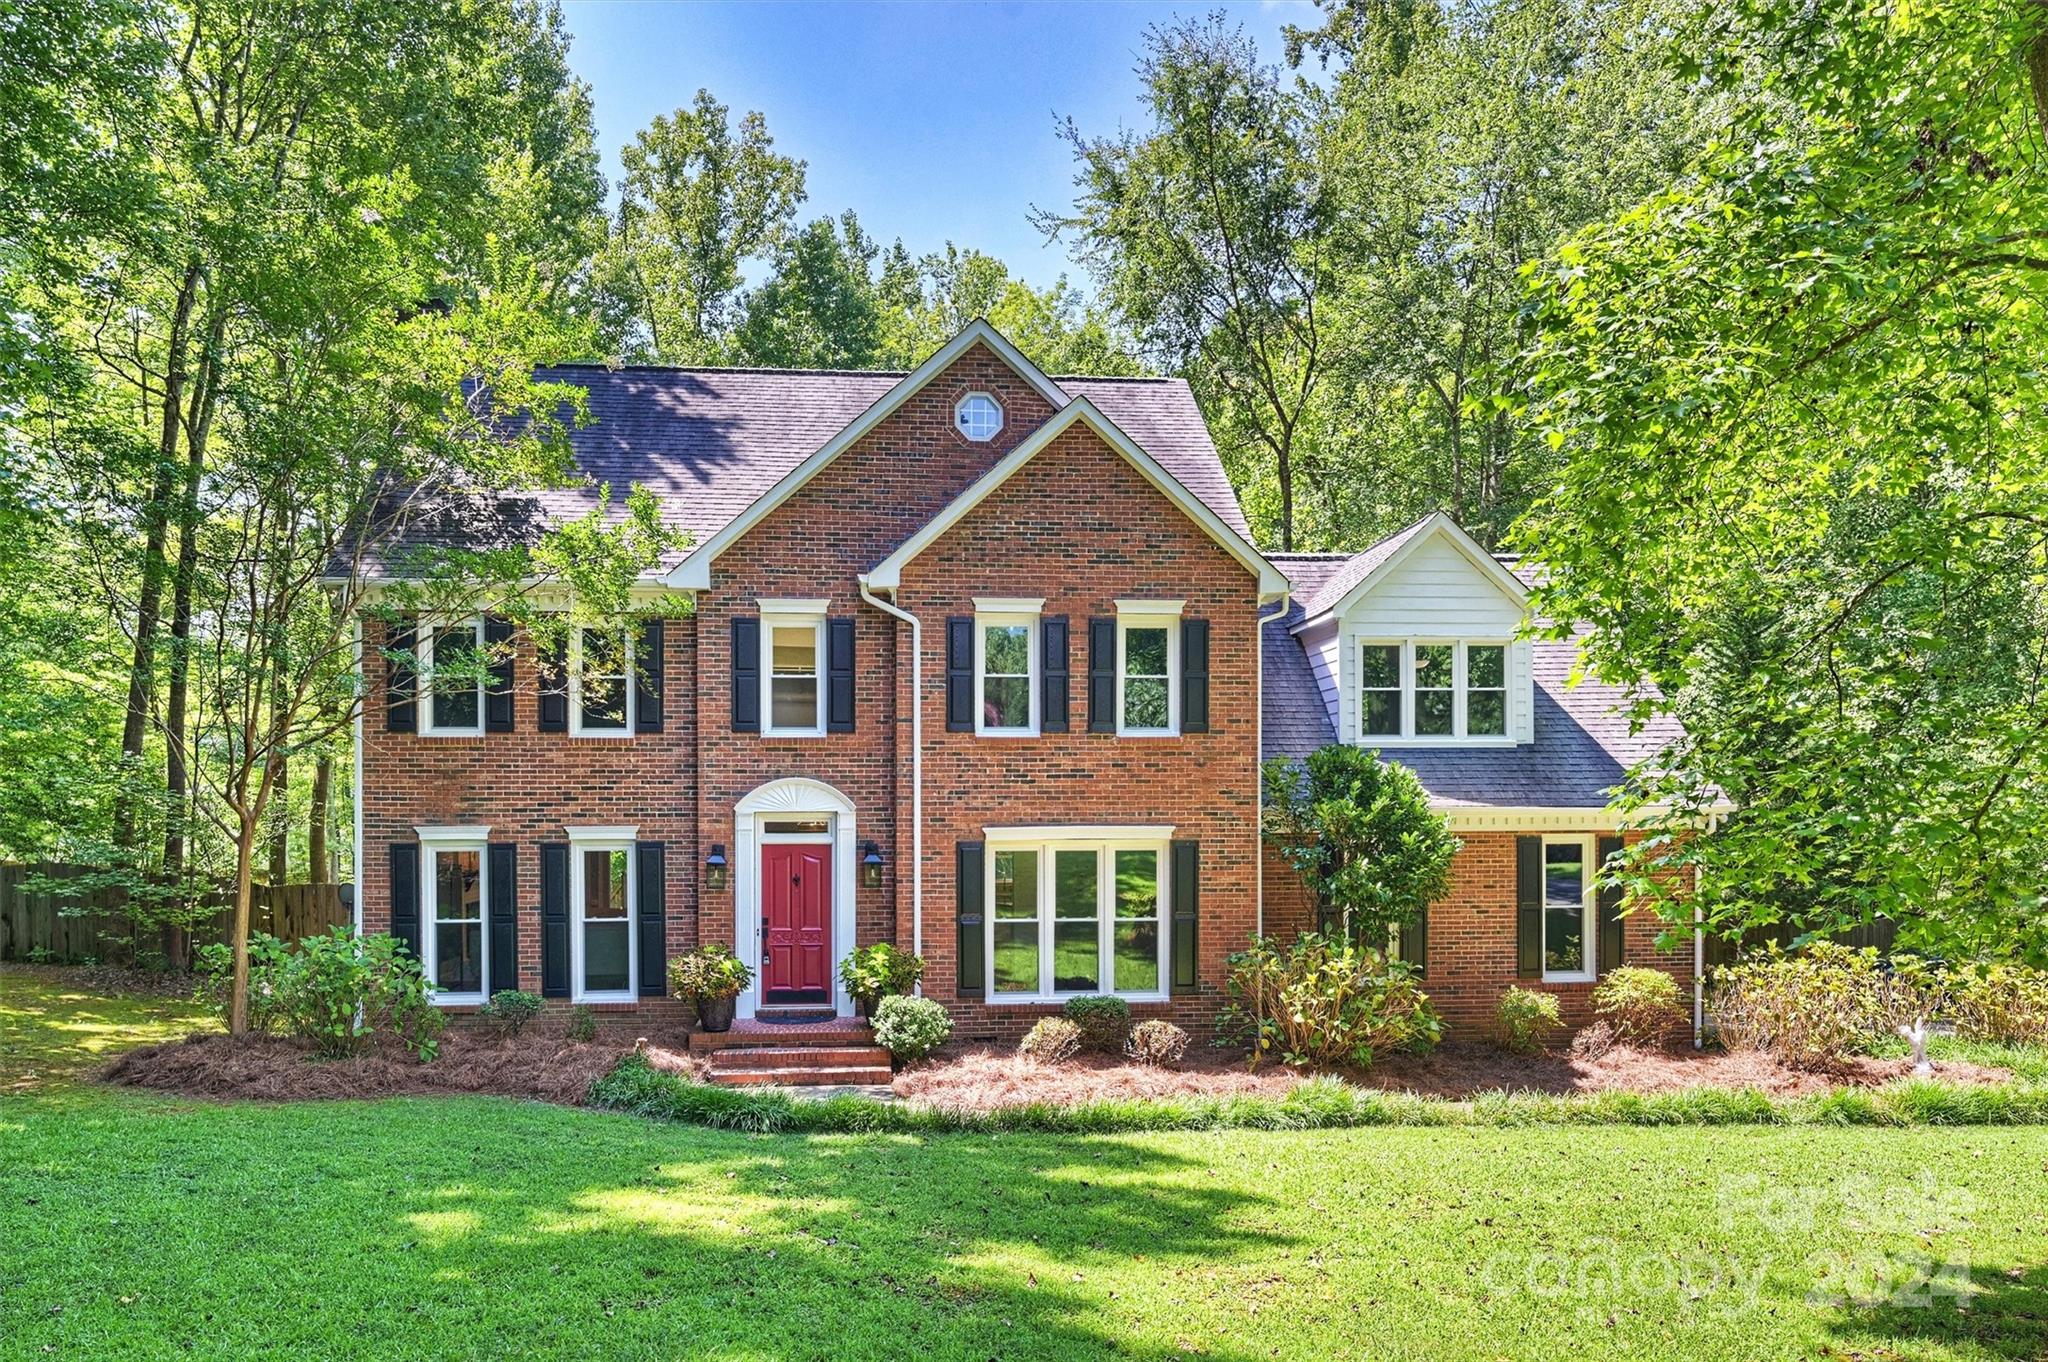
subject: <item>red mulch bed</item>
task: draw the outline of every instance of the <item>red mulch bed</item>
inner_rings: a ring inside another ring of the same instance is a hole
[[[384,1043],[348,1059],[320,1059],[295,1041],[269,1036],[194,1035],[181,1042],[142,1048],[120,1056],[104,1071],[104,1081],[203,1098],[270,1100],[376,1098],[397,1095],[493,1095],[581,1105],[592,1081],[611,1069],[629,1046],[615,1037],[582,1042],[564,1040],[556,1027],[537,1026],[516,1037],[502,1037],[484,1028],[452,1029],[443,1035],[439,1057],[424,1064],[395,1044]],[[650,1049],[657,1066],[693,1072],[688,1055]]]
[[[1338,1075],[1362,1086],[1459,1100],[1495,1090],[1564,1094],[1624,1090],[1647,1093],[1702,1087],[1755,1088],[1780,1097],[1823,1091],[1833,1086],[1874,1086],[1910,1075],[1911,1061],[1855,1058],[1834,1074],[1795,1070],[1761,1054],[1614,1048],[1595,1058],[1559,1053],[1520,1057],[1489,1046],[1452,1044],[1425,1056],[1390,1056],[1366,1071]],[[937,1057],[900,1073],[892,1086],[897,1097],[944,1108],[977,1111],[1035,1101],[1069,1105],[1104,1099],[1181,1096],[1282,1095],[1308,1075],[1272,1062],[1248,1073],[1241,1054],[1215,1050],[1192,1054],[1178,1070],[1152,1068],[1105,1056],[1084,1056],[1058,1066],[1044,1066],[1016,1055],[977,1050]],[[1938,1063],[1936,1077],[1956,1083],[2000,1083],[2011,1078],[2009,1071],[1957,1062]]]

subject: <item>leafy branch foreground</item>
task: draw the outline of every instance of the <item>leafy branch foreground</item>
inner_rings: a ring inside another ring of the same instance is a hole
[[[1039,1102],[976,1112],[894,1103],[847,1093],[815,1101],[784,1092],[732,1089],[703,1084],[653,1067],[635,1053],[591,1086],[590,1105],[635,1115],[714,1128],[762,1133],[1033,1133],[1078,1134],[1174,1130],[1266,1129],[1293,1130],[1407,1126],[1442,1127],[1752,1125],[1781,1126],[2048,1126],[2048,1086],[1969,1086],[1913,1079],[1873,1089],[1839,1089],[1806,1098],[1776,1099],[1754,1089],[1701,1089],[1659,1094],[1608,1093],[1568,1096],[1496,1092],[1463,1102],[1363,1089],[1331,1077],[1308,1080],[1277,1099],[1255,1095],[1111,1100],[1070,1106]]]

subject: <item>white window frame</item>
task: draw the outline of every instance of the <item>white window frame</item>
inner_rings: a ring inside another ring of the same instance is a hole
[[[1355,673],[1356,725],[1361,743],[1406,736],[1409,726],[1409,698],[1406,680],[1408,650],[1402,643],[1388,641],[1359,640],[1353,659]],[[1362,656],[1365,649],[1391,647],[1395,649],[1395,686],[1366,688],[1363,683],[1364,672]],[[1367,710],[1365,699],[1368,692],[1375,694],[1392,693],[1396,702],[1396,728],[1392,733],[1367,732],[1364,727]]]
[[[993,440],[1006,426],[1007,414],[1001,402],[991,393],[980,389],[963,394],[956,402],[953,411],[953,429],[964,439],[977,443],[986,443]],[[973,435],[962,427],[961,414],[967,404],[977,398],[987,400],[993,407],[996,414],[996,424],[986,435]]]
[[[1352,638],[1348,660],[1351,706],[1350,724],[1356,745],[1367,746],[1391,744],[1425,746],[1457,745],[1486,746],[1515,746],[1514,684],[1514,651],[1511,639],[1488,637],[1459,638],[1431,636],[1393,637],[1362,635]],[[1427,646],[1450,646],[1453,650],[1453,726],[1450,734],[1424,734],[1417,731],[1416,649]],[[1398,734],[1370,734],[1364,731],[1366,689],[1363,685],[1363,649],[1390,646],[1399,648],[1401,729]],[[1468,727],[1469,648],[1492,647],[1502,650],[1505,731],[1498,734],[1471,734]]]
[[[422,861],[419,889],[420,963],[432,1003],[444,1006],[479,1006],[490,998],[494,982],[490,976],[490,944],[488,826],[459,826],[451,827],[416,827]],[[441,854],[473,852],[478,856],[479,880],[479,936],[481,947],[480,992],[458,993],[440,990],[433,985],[438,965],[438,878],[436,861]]]
[[[485,646],[482,615],[463,617],[444,617],[432,620],[423,619],[418,625],[415,644],[418,660],[416,698],[425,711],[420,717],[419,732],[427,737],[476,737],[484,732],[486,689],[481,678],[476,682],[477,720],[471,725],[443,726],[435,723],[434,687],[433,680],[436,639],[439,632],[462,627],[466,623],[473,633],[477,655],[481,658]]]
[[[636,660],[634,631],[623,627],[625,684],[625,724],[621,729],[585,727],[582,706],[583,653],[585,635],[594,627],[584,626],[575,629],[569,643],[569,675],[568,698],[571,735],[581,737],[604,739],[630,738],[634,734],[636,721]]]
[[[975,732],[982,737],[1035,737],[1041,733],[1041,630],[1042,598],[975,598]],[[986,631],[992,627],[1019,627],[1025,627],[1027,640],[1027,665],[1028,717],[1025,726],[991,726],[985,722],[987,669]]]
[[[826,617],[829,609],[829,600],[767,600],[757,601],[761,614],[759,671],[760,675],[761,732],[767,737],[800,738],[822,737],[826,731],[826,708],[828,701]],[[774,722],[773,685],[775,676],[773,662],[774,631],[778,628],[798,628],[809,627],[814,635],[814,676],[816,684],[816,705],[813,725],[797,727],[777,727]]]
[[[1542,981],[1546,983],[1591,983],[1598,979],[1597,887],[1596,840],[1592,835],[1562,834],[1543,836],[1542,914],[1540,919],[1539,952],[1543,964]],[[1551,846],[1575,846],[1580,850],[1582,871],[1581,930],[1585,968],[1577,971],[1552,971],[1548,966],[1548,852]]]
[[[571,856],[570,871],[570,960],[572,1001],[579,1003],[637,1003],[640,963],[638,956],[638,858],[635,852],[637,827],[608,827],[567,828]],[[624,990],[588,991],[584,986],[585,934],[585,853],[593,851],[611,852],[626,851],[626,929],[629,963],[627,986]]]
[[[1181,661],[1180,623],[1184,601],[1118,600],[1117,605],[1116,683],[1116,731],[1119,736],[1172,738],[1180,735],[1182,697],[1180,683]],[[1167,641],[1166,676],[1169,721],[1162,728],[1137,728],[1126,725],[1127,641],[1131,629],[1164,629]]]
[[[1110,993],[1134,1003],[1162,1002],[1170,999],[1172,912],[1171,828],[1136,826],[1125,828],[1071,829],[1033,835],[1027,829],[986,829],[984,877],[984,996],[992,1006],[1049,1004],[1075,997]],[[1104,986],[1089,990],[1055,991],[1052,981],[1056,883],[1054,853],[1060,851],[1092,851],[1097,855],[1098,982]],[[1114,989],[1115,857],[1119,851],[1150,851],[1157,857],[1158,955],[1158,988],[1148,991]],[[1037,911],[1039,987],[1031,993],[997,991],[995,975],[995,874],[997,853],[1031,851],[1038,855]]]

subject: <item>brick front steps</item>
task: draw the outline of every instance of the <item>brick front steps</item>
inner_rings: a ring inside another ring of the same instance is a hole
[[[893,1077],[887,1050],[874,1044],[870,1027],[850,1019],[835,1018],[816,1022],[771,1023],[748,1019],[736,1020],[730,1030],[722,1033],[693,1032],[688,1039],[689,1049],[707,1053],[710,1082],[729,1086],[765,1085],[842,1087],[888,1085]]]

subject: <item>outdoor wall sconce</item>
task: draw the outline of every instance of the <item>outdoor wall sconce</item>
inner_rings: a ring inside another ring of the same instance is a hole
[[[728,866],[724,844],[713,844],[705,862],[707,888],[713,890],[724,890],[728,885]]]
[[[882,883],[883,858],[875,841],[869,840],[862,843],[861,878],[863,887],[871,889],[879,888]]]

